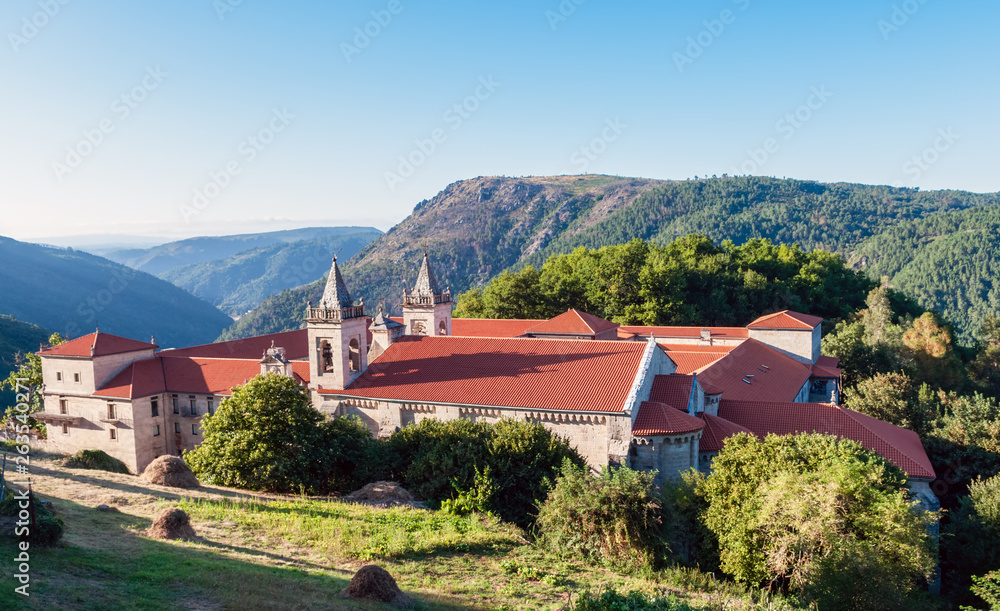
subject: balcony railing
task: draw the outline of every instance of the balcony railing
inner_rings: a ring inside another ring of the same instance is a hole
[[[311,307],[307,308],[307,320],[330,321],[340,321],[348,319],[364,317],[364,306],[350,306],[333,309],[329,308],[317,308]]]
[[[427,296],[411,294],[404,294],[403,299],[403,305],[411,305],[424,306],[441,304],[451,302],[451,296],[450,291],[446,291],[439,295]]]

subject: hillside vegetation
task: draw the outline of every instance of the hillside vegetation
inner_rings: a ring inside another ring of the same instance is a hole
[[[592,175],[520,178],[483,177],[454,183],[430,200],[419,203],[411,215],[344,264],[342,269],[354,297],[363,297],[369,305],[384,299],[391,310],[397,308],[403,289],[412,285],[423,250],[431,254],[439,281],[456,294],[484,284],[503,270],[531,265],[538,267],[551,255],[568,253],[580,245],[592,248],[624,243],[638,237],[662,245],[694,232],[719,243],[728,238],[739,244],[756,237],[846,254],[864,240],[902,221],[920,219],[937,212],[959,210],[1000,203],[1000,195],[949,191],[931,191],[841,183],[831,184],[760,177],[721,178],[691,181],[665,181]],[[224,333],[224,339],[298,328],[306,300],[318,301],[323,280],[274,295]]]
[[[0,313],[59,332],[65,337],[77,337],[92,332],[99,323],[103,331],[137,339],[147,339],[154,334],[161,346],[183,346],[209,342],[230,323],[231,319],[209,304],[163,280],[93,255],[70,249],[58,249],[20,242],[0,236],[0,258],[5,262],[0,268]]]
[[[864,269],[874,278],[888,277],[893,286],[914,298],[923,307],[937,312],[956,325],[959,337],[967,344],[974,339],[990,315],[1000,313],[1000,206],[990,206],[985,208],[941,213],[919,220],[902,222],[865,241],[854,254],[852,260],[857,267]]]
[[[182,266],[223,259],[240,252],[252,249],[266,247],[274,244],[353,234],[360,232],[371,232],[378,236],[381,232],[373,228],[347,227],[315,227],[290,230],[238,235],[197,237],[168,243],[146,249],[122,249],[108,252],[102,255],[109,259],[135,269],[157,275]]]
[[[11,372],[18,368],[16,355],[29,353],[37,350],[41,344],[47,341],[51,333],[40,326],[20,321],[8,315],[0,315],[0,380],[6,379]],[[15,404],[13,391],[0,389],[0,410]]]
[[[280,242],[241,251],[223,258],[174,268],[159,274],[161,278],[216,306],[232,316],[241,315],[256,306],[265,298],[280,291],[312,282],[329,270],[331,258],[336,254],[347,260],[383,233],[373,228],[359,228],[353,232],[289,242]]]

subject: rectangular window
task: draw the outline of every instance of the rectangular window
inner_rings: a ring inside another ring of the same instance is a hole
[[[80,374],[78,373],[74,373],[74,382],[79,383],[80,381]]]
[[[63,423],[62,426],[62,434],[67,435],[69,434],[69,426],[67,423]]]
[[[107,403],[107,410],[108,414],[107,418],[110,420],[116,420],[116,407],[114,403]]]
[[[113,427],[109,429],[109,435],[111,440],[117,440],[117,432],[116,428]]]
[[[68,414],[68,401],[65,399],[59,399],[60,414]]]
[[[174,430],[175,428],[175,433],[180,434],[181,430],[180,429],[180,425],[179,423],[175,423]]]
[[[214,414],[214,397],[208,397],[207,400],[207,406],[208,412],[210,415]]]
[[[180,413],[179,408],[179,400],[178,395],[172,395],[172,400],[173,412],[174,414],[178,414]]]
[[[189,396],[189,405],[190,415],[194,416],[197,415],[197,409],[196,398],[193,396]]]
[[[192,435],[196,435],[198,434],[197,425],[198,424],[192,423]]]
[[[153,435],[154,437],[159,436],[160,436],[160,425],[154,425],[154,430]]]
[[[56,372],[56,380],[58,381],[62,381],[62,372]]]
[[[151,416],[154,417],[158,417],[158,400],[157,398],[153,398],[152,400],[151,398]]]

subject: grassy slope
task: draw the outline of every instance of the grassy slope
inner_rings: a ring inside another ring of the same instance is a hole
[[[418,600],[418,609],[559,609],[580,589],[600,590],[604,585],[650,592],[672,591],[700,606],[718,596],[708,577],[694,571],[673,570],[644,577],[624,575],[553,557],[526,543],[517,530],[485,518],[458,518],[410,508],[375,509],[323,500],[249,494],[213,487],[184,491],[143,484],[134,476],[59,467],[52,460],[33,458],[32,474],[41,497],[51,500],[66,523],[66,536],[56,548],[31,550],[32,597],[25,599],[12,593],[16,583],[8,570],[0,578],[0,609],[389,609],[383,605],[347,603],[337,596],[357,568],[373,560],[394,574],[400,586]],[[188,511],[200,540],[192,543],[151,540],[143,535],[156,511],[173,504]],[[518,574],[511,566],[531,567],[550,578],[539,579]],[[0,554],[10,559],[15,553],[13,541],[0,537]],[[735,602],[744,595],[736,588],[722,584],[721,594]],[[92,508],[101,503],[116,505],[121,513],[101,513]]]
[[[338,253],[342,259],[347,260],[382,234],[376,229],[360,229],[356,232],[288,243],[284,242],[242,251],[222,259],[182,266],[162,273],[158,276],[218,307],[231,315],[241,315],[256,306],[269,295],[314,281],[328,271],[332,256]]]
[[[661,181],[603,176],[565,176],[526,178],[480,178],[454,183],[429,201],[421,202],[410,216],[342,266],[349,287],[371,305],[384,298],[394,310],[404,289],[412,284],[423,249],[432,254],[438,279],[456,293],[482,284],[506,268],[541,264],[548,255],[566,253],[579,246],[597,247],[621,243],[637,237],[664,243],[688,233],[701,233],[717,241],[732,239],[739,244],[751,237],[766,237],[776,241],[847,252],[866,238],[902,220],[921,218],[935,212],[1000,203],[1000,196],[948,191],[921,192],[916,190],[853,184],[832,184],[765,178],[727,178],[693,181]],[[307,286],[278,293],[226,331],[224,339],[298,328],[306,300],[316,301],[322,291],[322,280]]]
[[[4,263],[0,268],[0,312],[47,328],[60,334],[75,337],[92,332],[98,323],[103,331],[142,340],[154,335],[162,346],[187,346],[210,341],[232,321],[213,306],[158,278],[80,251],[49,248],[0,237],[0,258]]]

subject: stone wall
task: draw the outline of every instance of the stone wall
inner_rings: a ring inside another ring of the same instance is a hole
[[[812,330],[804,329],[749,329],[750,338],[759,341],[800,362],[812,365],[820,355],[821,337],[821,328],[818,326]]]

